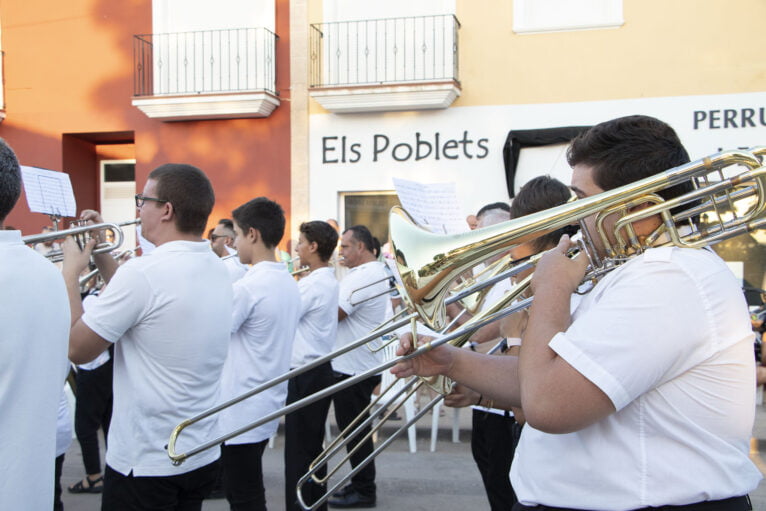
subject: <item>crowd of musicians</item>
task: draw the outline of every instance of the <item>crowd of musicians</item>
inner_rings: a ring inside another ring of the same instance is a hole
[[[19,231],[0,230],[0,411],[0,509],[61,509],[59,480],[68,431],[56,427],[67,408],[61,392],[71,364],[77,364],[77,406],[75,422],[87,476],[67,488],[73,493],[100,493],[102,510],[197,510],[219,483],[232,510],[266,510],[262,456],[279,423],[278,417],[174,465],[165,450],[170,432],[181,422],[361,339],[392,316],[391,271],[368,227],[357,225],[341,230],[327,220],[300,223],[296,261],[277,250],[286,232],[282,206],[264,196],[243,203],[205,235],[215,198],[210,181],[202,170],[187,164],[165,164],[153,170],[135,202],[141,222],[142,255],[120,264],[110,253],[92,254],[98,234],[81,247],[70,237],[60,243],[65,257],[60,269],[24,245]],[[517,260],[545,251],[531,278],[532,307],[478,329],[464,347],[443,345],[421,356],[400,361],[391,371],[398,377],[445,375],[455,382],[445,401],[452,407],[473,406],[471,449],[492,510],[746,510],[762,475],[747,456],[755,409],[753,339],[746,304],[737,281],[714,251],[668,246],[646,250],[593,284],[582,284],[590,259],[583,253],[570,258],[571,227],[516,245],[500,256]],[[482,228],[567,203],[572,192],[583,199],[690,161],[675,132],[666,123],[647,116],[630,116],[598,124],[572,141],[567,154],[573,173],[570,187],[546,175],[529,181],[510,202],[490,203],[470,218],[471,228]],[[321,500],[328,488],[310,479],[295,489],[323,447],[330,404],[341,432],[364,412],[382,379],[378,373],[284,416],[285,503],[268,503],[272,509],[298,509]],[[185,429],[175,449],[183,452],[380,365],[382,353],[364,346],[338,356]],[[352,466],[365,465],[326,503],[335,508],[374,507],[380,503],[370,437],[359,446],[349,444]],[[20,196],[19,164],[10,146],[0,142],[0,227]],[[519,274],[495,284],[478,310],[466,311],[455,303],[446,310],[457,326],[481,312],[528,274]],[[422,326],[399,331],[399,356],[438,335]],[[80,277],[94,261],[104,286],[83,296]],[[637,237],[646,236],[662,221],[658,215],[633,224]],[[105,467],[101,467],[97,430],[106,432]],[[79,218],[94,224],[103,223],[99,212],[85,209]],[[689,190],[681,185],[660,192],[666,201]],[[595,251],[605,253],[604,241],[595,235]],[[597,232],[591,220],[584,227]]]

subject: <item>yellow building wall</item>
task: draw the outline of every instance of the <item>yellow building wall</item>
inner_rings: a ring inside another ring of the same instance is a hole
[[[766,60],[763,55],[766,39],[763,22],[766,17],[766,2],[758,0],[625,0],[623,4],[624,25],[619,28],[530,34],[516,34],[512,31],[513,4],[506,0],[480,1],[460,0],[457,4],[457,16],[462,26],[460,32],[460,77],[463,95],[452,105],[461,106],[568,102],[763,91],[766,87]]]
[[[763,21],[766,17],[766,1],[755,0],[624,0],[623,5],[624,25],[618,28],[522,34],[513,33],[513,0],[457,0],[456,15],[461,25],[459,32],[459,75],[463,91],[452,106],[470,106],[591,101],[636,98],[766,91],[766,61],[763,54],[766,43]],[[309,0],[309,22],[322,22],[322,2]],[[327,113],[316,101],[310,101],[310,114]]]

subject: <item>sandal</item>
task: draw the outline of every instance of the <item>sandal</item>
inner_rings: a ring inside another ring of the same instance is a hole
[[[93,493],[95,494],[102,493],[103,489],[103,475],[92,481],[87,475],[86,478],[68,487],[68,492],[73,493]],[[85,484],[83,483],[88,482]]]

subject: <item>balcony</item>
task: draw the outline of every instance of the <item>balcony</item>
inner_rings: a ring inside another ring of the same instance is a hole
[[[243,28],[134,36],[134,96],[131,103],[149,117],[169,121],[268,117],[280,103],[276,89],[276,66],[275,51],[277,35],[265,28]]]
[[[310,95],[327,110],[336,113],[343,113],[441,109],[449,107],[460,94],[458,55],[458,32],[460,25],[454,14],[312,24],[310,34]]]

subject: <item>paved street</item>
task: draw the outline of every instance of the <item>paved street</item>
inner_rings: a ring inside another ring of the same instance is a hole
[[[378,477],[378,509],[458,511],[489,509],[480,479],[470,454],[469,436],[470,426],[470,410],[463,410],[460,414],[460,443],[451,443],[452,410],[446,408],[446,413],[439,421],[440,430],[435,452],[429,452],[431,415],[424,416],[418,424],[417,453],[410,454],[407,447],[406,434],[399,438],[379,456],[377,463]],[[267,449],[264,456],[265,483],[269,510],[283,510],[282,443],[283,438],[280,434],[276,439],[274,448]],[[758,405],[750,456],[766,476],[766,408]],[[62,479],[62,485],[71,484],[83,475],[81,457],[78,444],[75,440],[67,454]],[[71,495],[64,490],[64,507],[69,511],[95,511],[100,509],[100,497],[96,495]],[[766,511],[766,483],[762,483],[751,495],[754,511]],[[203,511],[220,511],[229,509],[225,500],[212,500],[204,502]]]

